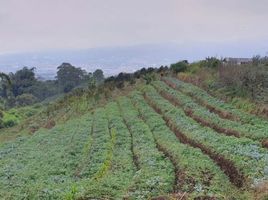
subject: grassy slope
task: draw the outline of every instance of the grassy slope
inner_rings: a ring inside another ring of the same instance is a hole
[[[138,80],[136,85],[127,85],[122,89],[117,89],[110,91],[107,95],[101,94],[96,100],[92,97],[88,98],[86,93],[81,96],[74,95],[59,97],[50,101],[43,102],[42,104],[35,104],[35,105],[18,108],[14,108],[9,110],[4,113],[4,121],[7,121],[11,119],[15,121],[17,125],[9,128],[4,128],[0,129],[0,144],[4,142],[16,139],[17,137],[31,135],[40,128],[44,128],[48,129],[52,128],[56,124],[62,124],[71,119],[79,117],[88,112],[93,111],[95,107],[102,106],[106,104],[119,96],[124,96],[139,86],[144,84],[143,80]]]

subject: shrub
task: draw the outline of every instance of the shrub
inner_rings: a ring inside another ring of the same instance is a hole
[[[4,127],[11,127],[16,125],[17,124],[17,120],[13,119],[9,119],[3,122]]]
[[[221,60],[220,60],[215,57],[207,57],[206,60],[201,61],[201,67],[214,68],[216,68],[220,66],[221,64]]]
[[[29,94],[25,93],[25,94],[20,95],[16,97],[16,104],[19,106],[25,106],[35,104],[33,103],[37,102],[37,98],[31,94]]]
[[[249,97],[255,100],[261,100],[265,102],[267,99],[266,94],[267,96],[268,76],[267,67],[265,66],[260,65],[256,66],[250,65],[224,65],[219,68],[219,75],[221,83],[225,86],[232,88],[236,87],[238,91],[245,91]],[[234,93],[238,95],[240,94],[238,93]]]
[[[170,68],[174,73],[185,72],[187,68],[188,64],[188,61],[181,61],[174,64],[172,64],[171,63]]]

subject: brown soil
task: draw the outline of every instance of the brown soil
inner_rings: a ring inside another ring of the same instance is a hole
[[[49,121],[45,124],[44,128],[49,129],[53,128],[56,124],[57,123],[53,120],[47,120]]]
[[[214,161],[222,170],[229,178],[232,183],[239,188],[242,187],[245,179],[241,173],[235,167],[233,162],[227,159],[223,156],[219,154],[214,152],[209,148],[200,143],[197,142],[189,138],[182,133],[171,120],[166,117],[162,112],[152,101],[145,93],[144,97],[149,104],[157,113],[161,114],[167,125],[175,134],[181,142],[189,145],[193,147],[201,149],[201,151],[205,154],[207,154],[210,158],[214,160]]]
[[[133,146],[134,148],[133,141],[133,137],[131,129],[129,125],[123,116],[122,117],[122,118],[131,136],[131,150],[133,158],[133,161],[135,166],[138,171],[140,168],[137,155],[134,153],[134,151]],[[120,110],[120,114],[121,113],[123,112],[119,103],[118,102],[118,106]]]
[[[240,133],[237,131],[230,129],[223,128],[217,125],[212,122],[210,122],[198,116],[194,115],[192,110],[187,110],[186,109],[185,114],[188,116],[192,118],[199,123],[204,126],[205,126],[209,127],[213,129],[219,133],[222,133],[229,136],[234,136],[239,138],[240,137]]]
[[[231,136],[240,137],[240,133],[237,131],[230,129],[223,128],[212,122],[205,120],[202,118],[194,114],[193,110],[189,109],[191,108],[185,109],[183,108],[182,103],[180,103],[178,99],[177,99],[172,95],[164,91],[161,91],[159,92],[162,97],[166,99],[170,102],[175,106],[177,106],[182,107],[185,114],[193,119],[204,126],[205,126],[209,127],[213,129],[219,133],[222,133],[226,135]]]
[[[179,189],[178,187],[183,185],[184,181],[185,180],[181,178],[179,170],[177,167],[175,160],[169,153],[166,149],[161,146],[156,142],[157,149],[165,155],[165,157],[166,157],[170,160],[174,167],[175,177],[173,188],[173,192],[177,192]]]
[[[159,144],[156,140],[155,138],[155,142],[158,150],[164,154],[165,156],[166,157],[171,161],[174,167],[175,175],[174,185],[173,188],[173,192],[177,192],[178,190],[178,186],[180,185],[182,186],[184,182],[184,179],[181,178],[181,173],[180,173],[175,160],[173,157],[163,146],[159,145]],[[139,110],[133,102],[132,102],[134,107],[138,110],[140,119],[142,119],[146,124],[146,121],[141,112],[140,109]]]
[[[268,183],[267,181],[265,182],[260,183],[255,187],[254,194],[254,199],[257,200],[267,200],[268,198]]]
[[[266,139],[262,141],[262,145],[264,148],[268,148],[268,139]]]
[[[206,107],[209,111],[214,113],[220,116],[221,118],[226,119],[232,120],[235,121],[239,121],[240,123],[240,119],[236,116],[235,117],[232,113],[225,111],[224,111],[215,107],[211,105],[199,98],[189,93],[186,94],[193,98],[196,102],[202,106]],[[165,79],[162,79],[162,81],[172,88],[181,92],[185,94],[181,89],[180,89],[173,83]]]

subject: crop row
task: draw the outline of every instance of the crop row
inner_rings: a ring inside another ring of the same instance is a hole
[[[121,111],[121,113],[130,132],[132,136],[133,146],[133,151],[135,162],[137,165],[138,171],[136,172],[132,182],[129,188],[126,198],[131,199],[147,199],[153,196],[157,196],[161,194],[172,192],[175,178],[174,167],[169,159],[165,158],[163,154],[158,150],[153,137],[152,133],[149,128],[139,117],[139,113],[134,107],[129,99],[125,97],[121,97],[118,101]]]
[[[199,104],[195,103],[192,98],[188,96],[177,90],[175,90],[168,86],[164,83],[160,81],[154,83],[154,87],[166,98],[175,104],[177,104],[182,107],[184,111],[194,119],[204,125],[206,125],[216,130],[216,131],[224,133],[228,135],[233,135],[237,137],[244,136],[256,140],[263,141],[268,138],[268,132],[261,129],[256,128],[253,126],[248,124],[244,124],[219,117],[216,113],[210,112],[204,107]]]
[[[40,130],[31,136],[21,137],[11,142],[9,142],[1,146],[0,155],[0,199],[63,199],[65,195],[72,187],[75,181],[74,177],[78,167],[84,158],[83,149],[89,139],[92,122],[92,118],[91,114],[87,114],[79,119],[71,120],[64,124],[55,126],[52,130]]]
[[[90,149],[90,151],[83,169],[80,172],[78,176],[83,179],[84,178],[91,178],[95,179],[100,178],[103,174],[103,166],[107,161],[111,159],[111,155],[110,154],[112,147],[112,141],[109,129],[109,125],[107,117],[104,108],[99,108],[95,110],[94,117],[94,121],[92,131],[92,136],[93,140]]]
[[[64,199],[73,199],[77,198],[82,199],[88,194],[88,192],[97,185],[95,183],[103,178],[106,174],[110,166],[113,154],[113,150],[115,139],[115,135],[110,133],[108,120],[104,108],[97,108],[94,113],[94,115],[91,129],[87,130],[90,134],[90,140],[88,140],[83,149],[84,154],[80,164],[77,169],[74,175],[76,180],[73,182],[72,186],[69,190],[65,195]]]
[[[188,198],[194,198],[210,196],[219,199],[229,199],[233,197],[239,198],[237,191],[229,181],[228,178],[214,162],[206,155],[201,152],[201,150],[182,143],[168,127],[163,119],[161,115],[157,114],[145,101],[140,92],[134,92],[131,96],[132,101],[136,108],[138,109],[141,116],[150,128],[159,147],[164,150],[166,155],[170,158],[175,166],[177,179],[177,183],[176,192],[180,194],[189,194]]]
[[[209,95],[208,93],[200,88],[189,83],[186,83],[177,79],[173,78],[164,78],[163,80],[170,85],[180,90],[184,93],[194,98],[198,103],[202,104],[212,111],[219,114],[221,117],[230,119],[244,123],[247,123],[253,125],[258,128],[268,132],[268,123],[266,120],[259,118],[258,117],[242,111],[229,104],[222,101]]]
[[[200,148],[205,153],[215,160],[223,170],[230,178],[231,181],[238,186],[244,185],[244,181],[252,183],[263,181],[263,180],[268,178],[268,154],[267,150],[260,147],[258,143],[246,138],[238,138],[231,136],[227,136],[220,134],[209,128],[202,126],[191,118],[185,115],[183,110],[174,106],[168,101],[160,96],[153,87],[150,86],[146,88],[145,96],[148,102],[153,106],[155,110],[161,113],[168,124],[176,130],[180,132],[181,136],[192,145]],[[243,177],[240,175],[242,171]]]
[[[99,179],[90,181],[90,184],[87,184],[86,191],[82,197],[89,199],[123,199],[124,196],[130,184],[136,170],[133,160],[131,149],[131,136],[121,116],[117,103],[113,102],[108,104],[105,108],[106,112],[109,122],[109,127],[112,137],[115,138],[114,143],[113,152],[113,156],[110,163],[106,163],[108,168],[107,172],[104,176]]]

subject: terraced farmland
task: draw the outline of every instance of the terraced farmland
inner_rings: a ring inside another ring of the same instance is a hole
[[[40,130],[32,136],[26,136],[0,145],[0,199],[263,199],[268,195],[268,151],[267,147],[268,133],[268,121],[262,119],[239,110],[211,96],[200,88],[173,78],[165,78],[161,81],[155,81],[151,84],[132,92],[129,96],[124,96],[77,119],[70,120],[66,124],[58,125],[49,130]]]

